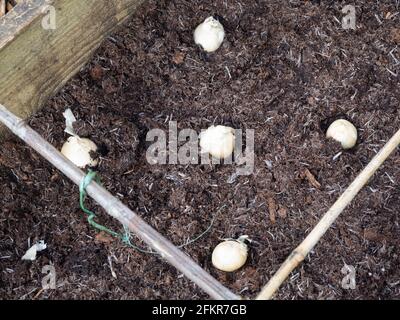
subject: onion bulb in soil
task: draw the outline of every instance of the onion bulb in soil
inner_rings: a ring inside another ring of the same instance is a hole
[[[331,138],[338,142],[342,145],[343,149],[349,149],[353,148],[356,144],[357,140],[357,129],[352,123],[344,119],[340,119],[333,122],[329,127],[326,134],[327,138]]]
[[[87,166],[95,167],[98,163],[98,159],[93,158],[93,153],[97,151],[97,147],[95,143],[90,140],[86,138],[81,138],[77,136],[70,136],[64,144],[61,150],[62,154],[77,166],[80,168],[84,168]]]
[[[249,237],[243,236],[236,240],[226,240],[215,247],[215,248],[212,254],[212,264],[218,269],[222,271],[229,272],[235,271],[239,269],[246,263],[248,255],[248,248],[244,241]]]
[[[213,52],[219,49],[223,42],[225,35],[224,28],[220,22],[212,17],[209,17],[195,29],[194,34],[194,40],[196,44],[201,46],[204,51],[209,52]]]

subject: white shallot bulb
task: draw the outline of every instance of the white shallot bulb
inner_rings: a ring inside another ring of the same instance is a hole
[[[210,127],[205,131],[200,134],[200,146],[202,152],[211,154],[215,158],[220,159],[224,159],[231,155],[233,152],[235,144],[235,137],[233,128],[219,125]]]
[[[344,119],[340,119],[333,122],[329,127],[326,134],[327,138],[331,138],[338,142],[342,145],[343,149],[348,149],[353,148],[356,144],[358,135],[357,134],[357,129],[352,123]]]
[[[246,263],[248,255],[248,248],[244,241],[248,236],[244,236],[236,240],[227,240],[223,242],[216,246],[212,254],[212,264],[218,269],[222,271],[229,272],[235,271],[239,269]]]
[[[98,165],[98,160],[93,158],[92,153],[97,151],[97,147],[95,143],[90,140],[86,138],[81,138],[77,136],[70,136],[64,144],[61,150],[62,154],[77,166],[80,168],[85,168],[87,165],[92,167]]]
[[[209,17],[195,29],[194,34],[194,40],[196,44],[201,46],[206,52],[213,52],[217,50],[222,45],[225,35],[224,28],[220,22],[212,17]]]

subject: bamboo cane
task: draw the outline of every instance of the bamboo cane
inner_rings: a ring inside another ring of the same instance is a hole
[[[342,195],[326,213],[310,233],[304,240],[289,256],[284,262],[274,276],[270,280],[257,297],[256,300],[264,300],[271,299],[275,293],[293,270],[301,263],[347,206],[355,197],[362,188],[366,185],[368,181],[400,143],[400,129],[387,143],[356,178],[344,192]]]
[[[86,189],[88,195],[94,199],[108,214],[114,217],[156,251],[167,261],[175,267],[206,292],[214,299],[236,300],[240,298],[225,287],[205,271],[189,257],[151,227],[147,223],[101,186],[93,181]],[[31,128],[21,119],[16,116],[0,104],[0,121],[12,131],[17,136],[47,160],[76,184],[79,185],[86,175],[56,149]]]

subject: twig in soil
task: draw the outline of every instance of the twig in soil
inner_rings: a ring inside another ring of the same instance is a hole
[[[342,151],[338,153],[331,159],[334,161],[338,159],[343,153]]]
[[[19,300],[23,300],[37,290],[39,288],[35,288],[33,289],[27,293],[23,295],[19,298]]]
[[[167,261],[200,287],[214,299],[219,299],[236,300],[241,298],[232,292],[224,286],[203,269],[187,255],[176,247],[168,240],[151,227],[141,218],[101,186],[94,181],[87,188],[87,194],[93,198],[109,215],[115,218],[123,225],[128,227],[130,231],[136,234],[148,245],[159,253],[163,259]],[[0,104],[0,121],[16,135],[75,183],[79,185],[85,176],[83,172],[67,159],[63,155],[23,121]]]
[[[393,52],[395,52],[397,48],[392,49],[389,53],[389,54],[392,58],[394,61],[396,66],[400,64],[400,62],[394,54]]]
[[[304,174],[307,179],[311,185],[317,189],[319,189],[321,188],[321,184],[319,183],[315,177],[310,171],[307,167],[305,170],[304,168]]]
[[[374,15],[379,24],[382,25],[383,23],[380,18],[376,13],[375,15]]]
[[[271,223],[274,224],[276,223],[276,217],[277,207],[275,201],[273,197],[268,197],[267,202],[268,202],[268,206],[269,216]]]
[[[397,77],[398,75],[398,74],[392,71],[388,68],[386,66],[386,69],[392,76]]]
[[[108,261],[110,270],[113,278],[117,279],[117,276],[114,270],[112,262],[112,257],[110,256],[108,256]]]
[[[347,206],[355,197],[358,193],[367,183],[373,175],[390,155],[400,144],[400,129],[394,135],[380,151],[371,161],[367,166],[356,178],[328,211],[305,239],[289,256],[257,297],[257,300],[264,300],[271,299],[275,293],[290,274],[305,258],[335,221]]]
[[[32,299],[32,300],[36,300],[44,291],[44,290],[45,289],[41,288]]]

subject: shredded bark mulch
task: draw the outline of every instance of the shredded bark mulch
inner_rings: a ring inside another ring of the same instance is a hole
[[[343,3],[339,1],[215,1],[151,1],[143,5],[129,23],[107,39],[84,69],[77,75],[28,122],[59,150],[66,139],[62,112],[69,107],[79,119],[77,127],[81,136],[89,137],[100,146],[101,160],[98,170],[104,186],[174,243],[179,245],[203,232],[214,218],[216,222],[206,236],[184,249],[190,256],[226,286],[246,297],[254,297],[288,255],[304,238],[349,184],[400,126],[399,8],[395,1],[356,1],[357,30],[344,30],[341,24]],[[78,204],[78,188],[19,140],[11,139],[0,147],[0,271],[0,298],[16,299],[208,299],[206,294],[157,257],[135,251],[89,227]],[[400,199],[400,154],[397,150],[346,210],[305,261],[284,284],[277,295],[277,299],[387,299],[400,298]],[[168,120],[177,121],[179,129],[192,128],[199,132],[212,124],[255,130],[255,169],[253,174],[228,181],[237,168],[231,165],[150,165],[146,160],[146,133],[153,128],[168,130]],[[252,240],[248,262],[240,271],[230,274],[220,272],[211,266],[211,252],[220,239],[249,235]],[[217,15],[226,29],[227,35],[222,47],[215,54],[205,54],[193,43],[192,32],[197,25],[210,15]],[[326,127],[337,118],[348,118],[358,129],[359,139],[355,148],[344,152],[337,143],[325,139]],[[57,290],[41,291],[42,267],[53,263],[57,272]],[[20,261],[29,244],[44,239],[48,246],[34,262]],[[356,289],[343,290],[341,270],[346,263],[356,268]],[[95,203],[88,201],[88,206],[99,215],[99,222],[120,231],[120,225],[107,216]],[[134,238],[137,245],[144,245]]]

